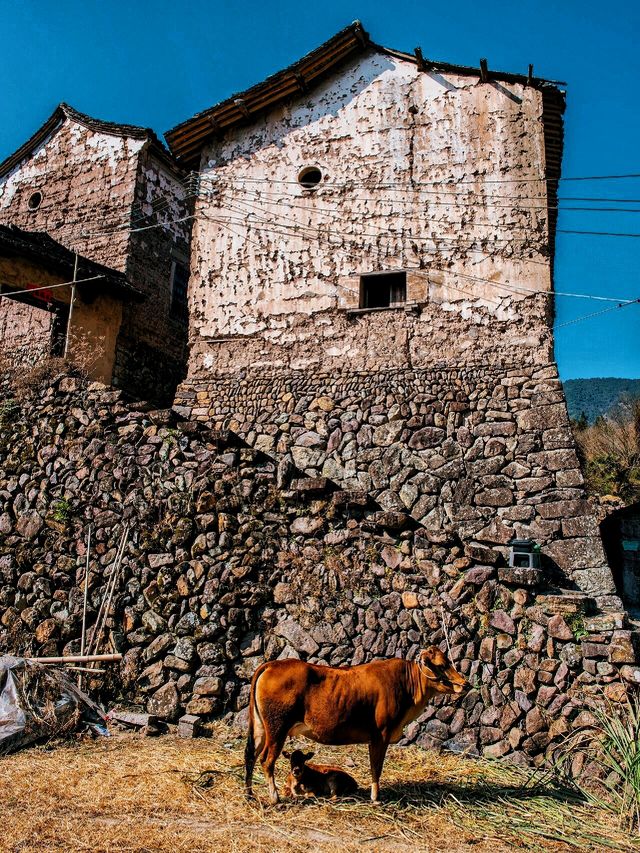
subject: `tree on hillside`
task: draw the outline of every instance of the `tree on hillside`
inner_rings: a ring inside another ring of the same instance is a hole
[[[585,471],[585,476],[589,490],[596,494],[613,494],[630,503],[640,500],[640,399],[630,399],[626,398],[606,417],[600,416],[592,426],[583,427],[582,417],[573,422],[575,436]]]

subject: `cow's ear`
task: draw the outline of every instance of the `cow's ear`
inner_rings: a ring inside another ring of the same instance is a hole
[[[304,754],[304,760],[307,761],[311,760],[314,756],[315,753],[313,752],[309,752]]]
[[[430,662],[435,663],[439,654],[440,654],[440,650],[437,646],[433,645],[426,649],[423,653],[424,657],[428,659]]]
[[[417,661],[420,671],[428,678],[433,679],[437,678],[437,674],[432,667],[434,664],[434,656],[432,653],[435,647],[430,647],[430,648],[419,653]]]
[[[287,751],[283,750],[281,754],[286,758],[289,759],[291,758],[291,753]]]

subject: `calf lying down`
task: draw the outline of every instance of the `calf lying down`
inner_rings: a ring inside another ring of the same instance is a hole
[[[330,765],[314,764],[306,763],[314,756],[313,752],[305,753],[297,749],[293,753],[283,752],[284,756],[290,759],[291,768],[284,791],[294,797],[302,797],[313,796],[334,798],[340,796],[344,796],[356,793],[359,785],[354,778],[338,767]]]

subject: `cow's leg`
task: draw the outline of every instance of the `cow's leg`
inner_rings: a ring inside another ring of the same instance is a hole
[[[274,776],[275,766],[277,760],[284,746],[286,738],[286,733],[284,737],[267,742],[260,756],[260,760],[263,772],[268,783],[269,795],[271,803],[275,805],[279,802],[279,798]]]
[[[371,775],[372,779],[371,792],[371,800],[375,803],[379,803],[379,782],[385,758],[389,743],[384,739],[376,739],[369,744],[369,751]]]

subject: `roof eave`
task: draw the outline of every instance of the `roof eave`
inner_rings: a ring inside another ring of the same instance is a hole
[[[379,45],[371,40],[360,22],[356,21],[298,61],[242,92],[238,93],[182,122],[164,134],[172,155],[185,167],[197,167],[202,149],[211,139],[222,135],[228,128],[249,123],[267,110],[292,97],[303,95],[305,91],[305,82],[312,85],[338,68],[350,58],[367,50],[375,50],[417,64],[425,71],[437,71],[481,78],[481,67],[466,66],[426,59]],[[521,74],[489,70],[489,80],[526,85],[536,88],[561,87],[564,83]],[[309,74],[309,67],[316,72]]]
[[[252,121],[260,114],[295,94],[300,95],[349,59],[370,47],[370,38],[359,21],[355,21],[314,50],[286,68],[270,76],[263,81],[197,114],[166,132],[165,137],[171,152],[178,161],[186,165],[193,165],[198,161],[202,147],[206,140],[232,126]]]
[[[62,101],[56,108],[52,114],[24,144],[0,163],[0,177],[6,175],[18,166],[31,155],[36,148],[41,144],[67,119],[75,122],[90,130],[108,135],[147,141],[150,147],[158,156],[175,169],[179,169],[178,165],[166,147],[152,129],[132,125],[109,122],[94,118],[78,111]]]

